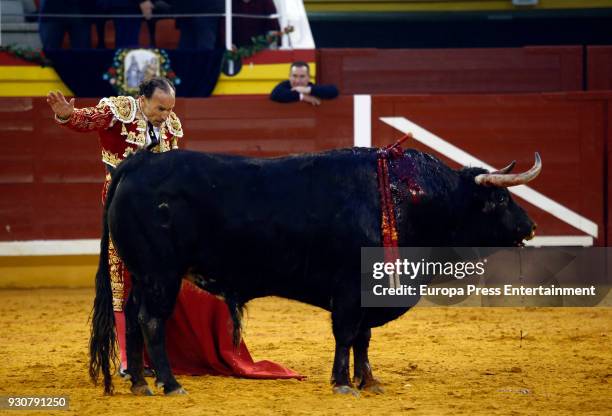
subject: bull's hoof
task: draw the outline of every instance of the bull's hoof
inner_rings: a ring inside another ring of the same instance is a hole
[[[350,386],[346,385],[342,385],[338,386],[334,386],[332,391],[336,394],[349,395],[349,394],[355,396],[353,397],[358,397],[360,396],[359,392]]]
[[[135,395],[140,396],[152,396],[154,395],[153,391],[149,388],[149,386],[145,384],[145,385],[132,386],[131,388],[131,392]]]
[[[179,387],[171,391],[165,393],[166,396],[172,396],[183,395],[187,395],[187,394],[186,390],[182,387]]]

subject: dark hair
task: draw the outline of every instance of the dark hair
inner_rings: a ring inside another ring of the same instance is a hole
[[[175,93],[175,89],[173,84],[165,77],[154,77],[142,82],[139,87],[139,95],[143,96],[148,99],[150,99],[154,93],[157,88],[167,93]]]
[[[309,69],[309,66],[307,62],[301,61],[296,61],[291,64],[291,68],[298,67],[305,67],[310,73]]]

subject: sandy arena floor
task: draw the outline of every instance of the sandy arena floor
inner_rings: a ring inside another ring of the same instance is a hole
[[[378,396],[364,394],[360,398],[333,396],[329,383],[333,353],[333,341],[327,312],[306,305],[276,298],[259,299],[250,303],[245,325],[245,339],[255,359],[270,359],[283,363],[307,376],[306,381],[284,380],[262,381],[210,376],[178,378],[190,394],[183,397],[135,397],[130,394],[127,382],[115,379],[117,394],[111,397],[102,396],[102,388],[91,385],[87,373],[88,320],[94,289],[40,289],[36,290],[0,290],[0,395],[35,395],[70,396],[69,411],[0,411],[4,414],[101,415],[105,414],[154,415],[249,415],[253,414],[308,415],[392,415],[396,414],[427,415],[612,414],[612,308],[417,308],[396,321],[374,330],[370,356],[377,377],[385,383],[386,394]]]

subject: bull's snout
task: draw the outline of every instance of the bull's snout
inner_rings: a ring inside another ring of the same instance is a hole
[[[519,226],[516,230],[518,238],[514,243],[514,246],[521,247],[525,245],[525,241],[532,240],[536,233],[537,224],[530,220],[525,223],[520,227]]]
[[[525,239],[527,240],[531,240],[534,237],[536,233],[537,225],[535,222],[533,222],[529,236]]]

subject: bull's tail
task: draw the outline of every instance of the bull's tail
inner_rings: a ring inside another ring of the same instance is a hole
[[[91,380],[97,385],[100,372],[103,376],[105,394],[113,394],[113,385],[111,375],[111,364],[116,369],[117,357],[115,325],[109,263],[109,228],[107,216],[108,210],[121,175],[115,175],[108,190],[103,215],[103,225],[100,250],[99,264],[96,276],[95,287],[96,293],[92,313],[90,339],[90,355],[89,372]]]
[[[232,296],[224,298],[226,303],[232,320],[233,328],[232,338],[234,347],[238,347],[241,341],[242,324],[241,326],[243,311],[243,305]]]

